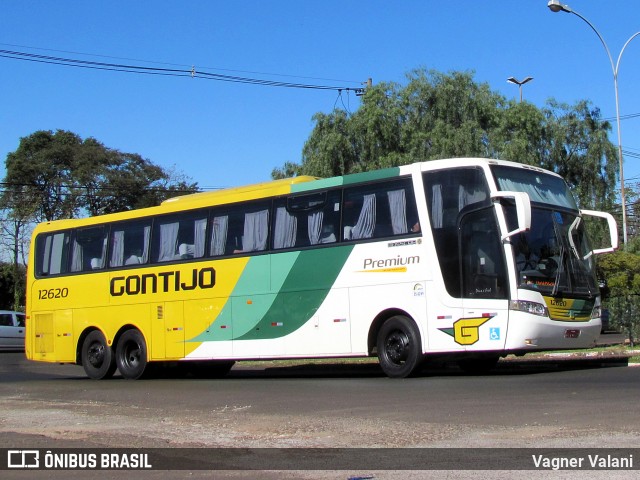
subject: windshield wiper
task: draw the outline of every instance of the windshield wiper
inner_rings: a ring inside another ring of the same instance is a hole
[[[561,275],[565,273],[566,251],[566,240],[560,231],[559,232],[560,228],[554,216],[553,220],[554,224],[554,233],[559,246],[559,263],[556,272],[555,280],[553,289],[551,295],[555,297],[558,294]]]

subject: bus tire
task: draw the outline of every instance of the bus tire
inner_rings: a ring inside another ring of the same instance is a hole
[[[81,354],[81,362],[86,374],[90,378],[98,380],[111,378],[115,372],[116,368],[115,357],[111,348],[107,343],[104,334],[98,330],[92,330],[85,338],[82,345]]]
[[[417,327],[411,318],[401,315],[397,315],[386,320],[381,327],[378,333],[377,340],[377,353],[380,365],[384,373],[391,378],[404,378],[413,374],[422,362],[423,357],[422,352],[420,335]]]
[[[131,329],[124,332],[118,341],[115,355],[117,367],[123,377],[127,379],[139,379],[144,373],[147,366],[147,350],[146,343],[142,334],[136,329]]]

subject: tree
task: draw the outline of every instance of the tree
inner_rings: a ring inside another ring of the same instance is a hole
[[[367,89],[359,109],[352,116],[341,110],[313,115],[315,126],[304,146],[301,164],[288,163],[272,172],[274,178],[302,174],[326,177],[441,158],[471,156],[506,159],[547,168],[562,175],[573,189],[581,208],[610,210],[615,202],[618,167],[614,148],[607,136],[611,125],[601,119],[599,111],[584,100],[571,107],[551,99],[542,109],[526,102],[516,103],[491,90],[488,84],[474,82],[472,72],[443,73],[419,69],[409,73],[405,87],[395,83],[383,83]]]
[[[640,255],[637,254],[640,243],[637,239],[629,245],[627,250],[615,252],[601,257],[599,267],[602,277],[606,278],[607,286],[606,304],[610,311],[611,324],[623,330],[627,334],[632,346],[635,338],[640,337]]]
[[[581,101],[572,107],[557,102],[551,98],[543,110],[546,119],[545,126],[546,134],[544,140],[546,148],[541,157],[538,165],[560,174],[570,186],[581,208],[610,210],[613,206],[616,194],[616,181],[619,170],[616,149],[607,137],[611,127],[610,123],[601,119],[600,110],[592,107],[588,101]]]
[[[6,161],[6,175],[4,179],[4,190],[0,198],[0,206],[2,225],[0,233],[5,251],[10,253],[12,268],[12,283],[3,283],[13,288],[13,309],[24,304],[24,269],[28,247],[28,234],[34,223],[87,215],[97,215],[157,205],[167,198],[181,194],[196,192],[197,184],[174,172],[166,170],[137,154],[125,153],[106,147],[94,138],[83,139],[70,131],[39,131],[21,139],[16,151],[8,154]]]
[[[197,190],[196,184],[172,177],[169,172],[136,154],[123,153],[106,147],[93,138],[83,140],[77,135],[68,131],[59,130],[54,133],[50,131],[40,131],[21,139],[18,149],[7,156],[6,162],[5,191],[0,200],[4,208],[18,212],[22,218],[29,216],[36,222],[68,218],[86,214],[95,215],[132,209],[153,205],[176,193],[191,193]]]
[[[351,115],[341,110],[313,115],[315,126],[304,146],[301,164],[288,163],[272,172],[274,179],[304,174],[327,177],[449,157],[475,156],[504,159],[542,167],[560,174],[572,189],[580,208],[611,211],[615,208],[619,167],[615,148],[608,138],[612,125],[602,119],[599,109],[584,100],[570,106],[550,98],[541,109],[530,103],[509,101],[499,93],[492,91],[488,84],[475,82],[471,72],[444,73],[419,69],[408,73],[406,85],[383,83],[367,88],[359,109]],[[619,317],[630,333],[637,332],[636,319],[640,310],[639,293],[626,265],[636,265],[640,257],[629,252],[604,257],[602,269],[620,302]],[[603,222],[586,220],[586,227],[596,246],[608,245],[607,231]],[[640,203],[634,201],[633,209],[640,209]]]
[[[0,265],[0,309],[23,311],[25,304],[25,286],[26,270],[22,265],[16,272],[14,265],[2,262]]]

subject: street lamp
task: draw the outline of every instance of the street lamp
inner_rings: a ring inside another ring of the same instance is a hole
[[[640,35],[638,31],[630,37],[624,45],[618,56],[615,66],[609,49],[602,36],[591,22],[568,6],[562,3],[558,0],[549,0],[548,7],[553,12],[562,12],[571,13],[577,16],[585,22],[596,34],[604,47],[610,62],[613,74],[615,94],[616,118],[617,125],[618,147],[620,178],[620,188],[623,224],[623,244],[626,249],[627,239],[627,224],[626,205],[624,181],[623,164],[623,158],[621,136],[618,87],[618,72],[622,55],[627,46],[635,37]]]
[[[519,86],[520,94],[520,101],[521,103],[523,98],[522,91],[522,85],[534,79],[531,76],[527,77],[521,81],[518,80],[513,77],[510,77],[506,80],[510,83],[511,83],[515,84]]]

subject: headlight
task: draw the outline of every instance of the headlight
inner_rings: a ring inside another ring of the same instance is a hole
[[[548,311],[546,306],[540,303],[521,300],[514,300],[509,302],[509,309],[541,316],[548,316]]]

